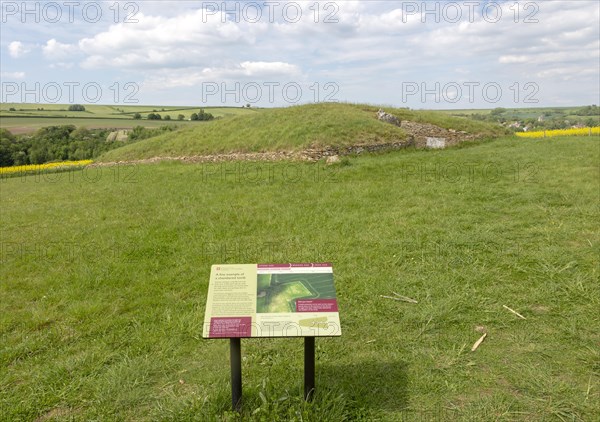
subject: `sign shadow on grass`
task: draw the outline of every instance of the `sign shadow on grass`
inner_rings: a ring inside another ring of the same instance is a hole
[[[376,408],[382,410],[402,410],[408,406],[408,363],[401,361],[375,360],[364,361],[348,364],[325,363],[321,362],[317,364],[317,388],[325,386],[350,398],[360,407],[367,408]]]

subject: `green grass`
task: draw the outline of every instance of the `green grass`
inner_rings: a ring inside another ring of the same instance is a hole
[[[176,163],[108,168],[1,180],[0,346],[0,419],[8,421],[61,420],[202,421],[206,420],[311,421],[374,420],[465,420],[592,421],[600,418],[599,234],[600,140],[586,137],[525,140],[510,138],[441,151],[406,151],[351,158],[348,166],[296,163],[232,163],[197,165]],[[343,337],[317,339],[317,390],[314,403],[302,402],[302,341],[298,339],[243,340],[244,402],[242,419],[230,412],[228,341],[200,338],[211,263],[333,261]],[[417,305],[379,297],[394,292],[419,300]],[[476,353],[469,348],[480,336],[479,325],[489,334]],[[521,320],[501,306],[514,308],[528,319]]]
[[[153,138],[112,151],[101,157],[100,161],[116,161],[131,160],[164,156],[178,156],[238,152],[296,151],[306,148],[332,146],[336,147],[360,144],[395,142],[406,140],[406,134],[402,129],[389,124],[380,122],[376,118],[377,107],[364,105],[342,104],[313,104],[286,108],[264,110],[259,113],[238,116],[226,120],[210,122],[201,126],[189,127],[177,132]],[[402,109],[387,109],[402,119],[436,124],[442,127],[468,131],[479,134],[483,137],[492,137],[504,133],[500,127],[459,118],[450,117],[441,113],[414,111]]]

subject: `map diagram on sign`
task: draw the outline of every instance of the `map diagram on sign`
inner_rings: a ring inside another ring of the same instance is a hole
[[[257,282],[257,313],[276,313],[297,312],[297,300],[312,299],[336,299],[336,292],[333,282],[333,278],[330,273],[318,274],[259,274]]]

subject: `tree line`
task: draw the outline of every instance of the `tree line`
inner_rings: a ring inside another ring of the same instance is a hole
[[[189,120],[196,121],[208,121],[216,119],[213,114],[205,112],[203,108],[197,113],[192,113]],[[147,120],[172,120],[170,115],[161,116],[158,112],[153,112],[146,116]],[[133,115],[133,119],[137,120],[141,120],[143,117],[141,113],[138,112]],[[182,114],[177,115],[177,120],[181,121],[185,120],[185,116]]]
[[[43,164],[48,162],[93,159],[108,151],[130,143],[162,134],[176,129],[175,126],[164,126],[150,129],[137,126],[129,133],[127,142],[117,141],[107,141],[108,136],[114,129],[94,129],[78,128],[73,125],[60,125],[41,128],[31,135],[15,135],[6,129],[0,127],[0,167],[35,164]]]
[[[476,120],[495,122],[502,124],[508,124],[512,122],[519,122],[523,127],[527,126],[531,130],[543,130],[566,129],[576,125],[581,125],[589,127],[594,127],[600,125],[600,115],[599,108],[595,105],[591,105],[577,110],[551,109],[540,111],[538,115],[523,118],[521,110],[514,111],[499,107],[492,110],[487,114],[481,113],[476,113],[464,116]]]

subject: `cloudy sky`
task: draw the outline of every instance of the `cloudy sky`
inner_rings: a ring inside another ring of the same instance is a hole
[[[432,109],[555,106],[598,104],[600,95],[600,1],[419,1],[292,1],[81,1],[27,2],[2,0],[1,62],[2,102],[80,103],[229,106],[249,103],[264,107],[324,101],[345,101]]]

